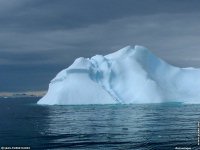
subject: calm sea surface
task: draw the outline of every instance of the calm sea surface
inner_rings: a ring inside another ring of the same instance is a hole
[[[89,149],[119,149],[124,150],[128,149],[149,150],[167,150],[179,148],[187,148],[196,149],[200,148],[197,144],[197,122],[200,121],[200,105],[187,105],[175,103],[162,104],[124,105],[102,105],[58,106],[42,106],[36,104],[38,98],[8,98],[6,99],[0,99],[0,147],[22,146],[29,147],[32,149],[82,149],[80,150]]]

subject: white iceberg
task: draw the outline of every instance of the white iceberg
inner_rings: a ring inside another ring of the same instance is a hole
[[[188,68],[180,68],[170,65],[156,56],[150,51],[144,47],[140,46],[131,47],[130,45],[114,53],[105,56],[97,55],[91,58],[78,58],[72,65],[58,73],[49,85],[49,89],[45,96],[38,101],[38,104],[59,105],[89,104],[113,104],[120,103],[124,104],[137,103],[149,103],[172,102],[197,103],[200,102],[200,69]]]

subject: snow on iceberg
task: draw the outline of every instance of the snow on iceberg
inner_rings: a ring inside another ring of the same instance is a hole
[[[120,103],[124,104],[135,103],[150,103],[171,102],[200,103],[200,69],[186,68],[180,68],[170,65],[156,56],[150,51],[144,47],[140,46],[130,47],[132,46],[128,46],[118,51],[105,56],[97,55],[91,58],[78,58],[72,65],[58,73],[49,85],[49,89],[46,95],[38,101],[38,104],[58,105],[85,104],[115,104]]]

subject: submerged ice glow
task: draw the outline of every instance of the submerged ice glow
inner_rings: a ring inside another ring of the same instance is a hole
[[[46,95],[38,101],[38,104],[46,104],[50,105],[59,104],[63,105],[72,104],[109,104],[122,103],[126,104],[133,103],[151,103],[170,102],[177,101],[175,102],[196,103],[200,102],[200,69],[188,68],[180,68],[170,65],[157,57],[150,51],[144,47],[140,46],[131,47],[130,45],[114,53],[105,56],[97,55],[91,58],[78,58],[72,65],[58,73],[49,85],[49,89]]]

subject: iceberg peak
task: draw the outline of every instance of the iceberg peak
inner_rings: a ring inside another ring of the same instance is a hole
[[[148,50],[146,47],[138,45],[135,45],[134,48],[136,50]]]
[[[60,105],[75,104],[112,104],[123,103],[127,104],[132,103],[151,103],[170,102],[174,101],[179,102],[194,103],[200,102],[200,70],[191,68],[190,69],[174,67],[175,66],[170,65],[155,55],[149,50],[142,46],[137,45],[135,46],[127,46],[113,53],[104,56],[102,55],[96,55],[91,58],[85,58],[81,57],[76,59],[72,65],[58,73],[54,79],[50,82],[48,91],[46,95],[38,101],[38,104],[47,104],[52,105],[56,104]]]

